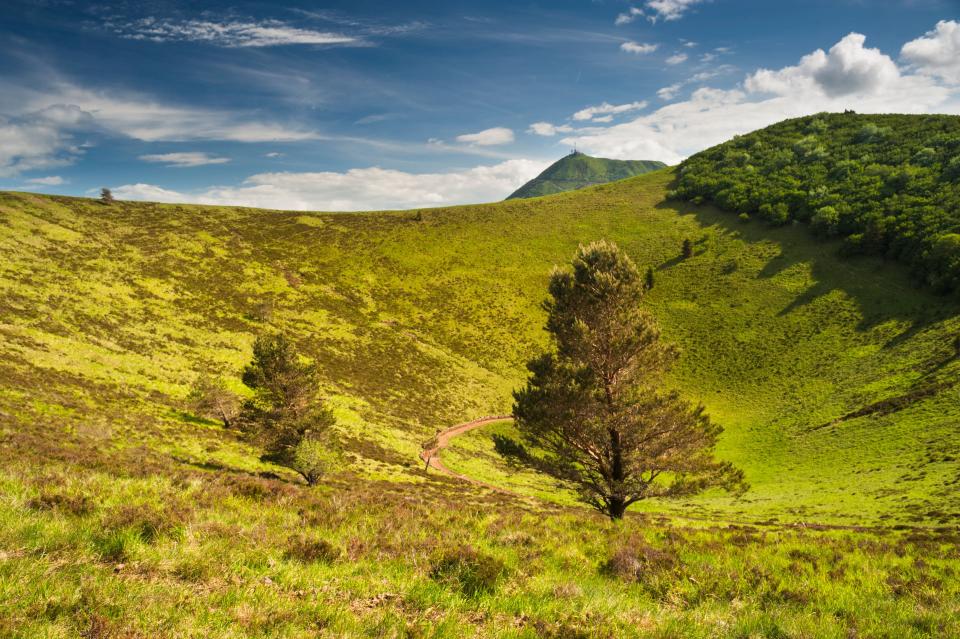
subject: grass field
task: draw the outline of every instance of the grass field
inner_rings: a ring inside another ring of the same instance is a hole
[[[0,637],[112,636],[492,636],[915,637],[959,635],[957,522],[960,517],[960,364],[952,344],[960,323],[957,303],[912,287],[901,267],[873,259],[839,259],[834,245],[813,242],[803,227],[771,228],[707,208],[663,201],[673,174],[669,170],[548,198],[413,212],[310,214],[235,208],[116,203],[15,193],[0,194],[0,457]],[[551,266],[568,261],[578,243],[611,238],[657,277],[646,303],[683,354],[669,381],[726,428],[718,453],[743,468],[752,487],[740,500],[714,493],[681,502],[640,504],[638,516],[617,527],[587,512],[541,477],[513,474],[493,456],[489,429],[464,435],[442,454],[451,469],[518,491],[523,497],[497,495],[422,471],[416,454],[435,430],[482,415],[508,412],[526,360],[546,344],[541,303]],[[234,432],[189,413],[185,397],[198,374],[213,371],[242,392],[238,374],[258,333],[283,329],[319,365],[351,464],[317,490],[306,488],[287,470],[259,461],[259,452]],[[695,241],[695,257],[678,259],[684,238]]]

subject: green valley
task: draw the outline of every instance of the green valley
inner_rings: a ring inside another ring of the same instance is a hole
[[[851,255],[840,236],[815,236],[803,225],[745,222],[713,205],[703,184],[694,203],[669,195],[692,195],[698,169],[721,152],[712,149],[682,165],[587,188],[540,185],[500,203],[407,211],[340,214],[94,200],[10,192],[0,194],[0,385],[0,635],[14,637],[119,636],[906,637],[959,635],[960,507],[960,301],[918,285],[905,265],[870,253]],[[681,356],[666,382],[724,426],[717,455],[743,470],[751,488],[741,496],[712,491],[693,498],[641,501],[621,525],[608,522],[540,475],[511,467],[494,452],[492,433],[512,434],[511,422],[498,422],[454,439],[439,455],[450,470],[504,489],[492,491],[424,469],[418,455],[436,431],[482,416],[508,413],[528,360],[547,345],[542,303],[552,266],[567,263],[578,246],[600,239],[615,241],[655,282],[642,301]],[[243,434],[195,413],[188,396],[199,375],[219,376],[239,395],[250,395],[239,379],[257,335],[284,332],[317,367],[348,463],[314,488],[288,469],[269,463]],[[775,141],[745,136],[731,143],[765,155]],[[549,177],[587,183],[581,174]]]

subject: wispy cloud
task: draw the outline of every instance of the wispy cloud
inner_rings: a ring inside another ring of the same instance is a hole
[[[646,4],[647,9],[653,13],[648,17],[653,23],[658,20],[671,21],[680,19],[690,8],[708,0],[649,0]]]
[[[665,60],[666,64],[671,65],[676,65],[680,64],[684,62],[688,59],[688,55],[685,53],[678,53],[669,57]]]
[[[656,51],[659,47],[659,45],[655,43],[639,43],[631,41],[621,43],[620,47],[622,51],[635,54],[648,54]]]
[[[60,176],[56,175],[52,176],[49,176],[33,178],[26,180],[28,184],[40,186],[57,186],[65,184],[66,180]]]
[[[615,25],[620,26],[631,23],[638,18],[644,15],[642,9],[635,7],[631,7],[625,12],[618,14],[615,20]]]
[[[140,155],[139,159],[146,162],[157,163],[162,163],[170,167],[184,168],[220,164],[224,164],[230,162],[229,158],[213,156],[203,152],[175,152],[171,153]]]
[[[480,132],[460,135],[456,137],[456,141],[468,144],[473,144],[481,146],[491,146],[512,143],[515,137],[514,133],[511,129],[503,127],[494,127]]]
[[[49,85],[27,79],[19,83],[0,80],[0,112],[27,112],[49,124],[60,124],[58,132],[78,127],[121,135],[148,142],[165,141],[217,140],[240,142],[288,142],[323,139],[316,131],[264,120],[255,115],[238,111],[187,106],[162,102],[149,95],[124,91],[114,91],[81,87],[63,79],[53,78]],[[67,118],[62,123],[56,118]]]
[[[548,137],[554,136],[560,133],[569,133],[574,131],[573,127],[566,125],[557,125],[547,122],[542,121],[531,124],[528,130],[528,132],[536,135]]]
[[[721,65],[714,68],[699,72],[684,80],[662,88],[657,91],[657,96],[664,100],[672,100],[679,94],[680,90],[689,85],[703,82],[710,79],[736,71],[736,67],[729,65]]]
[[[78,109],[60,105],[33,111],[14,117],[0,116],[0,177],[12,177],[26,171],[47,169],[71,164],[83,151],[74,139],[74,132],[85,123],[84,114]]]
[[[647,101],[637,101],[637,102],[615,105],[605,102],[599,105],[588,107],[580,110],[573,114],[572,119],[579,121],[587,121],[591,120],[601,122],[610,120],[609,118],[604,119],[605,116],[617,115],[645,108],[647,105]]]
[[[150,17],[126,23],[114,23],[110,25],[116,33],[126,38],[156,42],[187,41],[208,43],[212,45],[231,48],[287,46],[292,45],[355,45],[361,43],[361,39],[352,35],[294,27],[286,23],[274,20],[244,22],[240,21],[220,22],[199,20],[169,21]]]

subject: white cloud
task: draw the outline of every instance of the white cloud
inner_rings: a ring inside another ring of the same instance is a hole
[[[343,173],[331,172],[297,173],[283,172],[252,175],[237,187],[213,187],[194,193],[179,192],[148,184],[127,184],[112,189],[114,196],[121,199],[262,207],[276,209],[342,211],[414,208],[499,200],[542,171],[549,163],[530,160],[510,160],[491,166],[481,166],[463,170],[436,174],[416,174],[378,168],[353,169]]]
[[[916,67],[920,72],[930,75],[938,76],[948,82],[960,84],[960,22],[943,20],[937,23],[935,29],[916,39],[905,44],[900,51],[903,58]]]
[[[131,23],[111,26],[123,37],[156,42],[187,41],[204,42],[218,46],[234,48],[247,47],[265,47],[289,45],[333,45],[358,44],[358,38],[338,33],[323,32],[293,27],[285,23],[273,20],[257,22],[218,22],[195,20],[176,22],[159,20],[155,18],[147,18]]]
[[[269,152],[263,155],[265,157],[273,159],[282,157],[286,154],[279,152]]]
[[[568,133],[574,130],[570,125],[554,125],[548,122],[537,122],[530,125],[528,132],[538,135],[547,137],[554,136],[559,133]]]
[[[611,158],[660,160],[673,164],[693,153],[741,134],[790,118],[825,111],[835,112],[850,109],[865,113],[960,113],[960,90],[939,84],[933,77],[898,68],[892,59],[875,49],[865,47],[863,36],[851,33],[826,52],[819,50],[803,57],[797,65],[775,70],[762,69],[746,76],[741,89],[725,90],[702,88],[695,90],[688,100],[665,106],[651,113],[614,126],[583,131],[561,140],[588,153]],[[666,87],[660,91],[674,94],[680,87]]]
[[[667,58],[665,61],[668,65],[676,65],[680,64],[684,62],[688,59],[688,55],[685,53],[677,53]]]
[[[631,23],[636,19],[643,16],[644,12],[640,9],[635,7],[630,7],[628,11],[618,14],[615,20],[615,25],[620,26]]]
[[[162,163],[168,166],[181,168],[186,167],[193,167],[216,164],[222,164],[230,162],[229,158],[213,156],[203,152],[173,152],[175,153],[155,154],[140,155],[139,159],[146,162],[157,163]]]
[[[647,101],[637,101],[637,102],[615,105],[605,102],[599,105],[585,108],[573,114],[573,119],[579,121],[586,121],[590,120],[597,121],[604,121],[597,116],[616,115],[645,108],[647,105]]]
[[[686,79],[658,90],[657,95],[662,99],[667,101],[672,100],[679,94],[680,90],[689,85],[702,82],[730,72],[734,71],[735,67],[728,65],[720,65],[720,66],[697,73]]]
[[[826,53],[819,49],[801,59],[799,64],[775,71],[761,69],[746,79],[745,86],[749,91],[782,95],[806,91],[812,91],[836,97],[853,94],[874,94],[903,81],[900,71],[892,59],[878,50],[864,47],[865,35],[852,33],[843,38]]]
[[[73,138],[73,130],[85,120],[77,109],[60,106],[36,111],[13,118],[0,116],[0,177],[13,177],[25,171],[47,169],[71,164],[82,151]]]
[[[234,111],[193,107],[164,103],[146,95],[127,92],[116,92],[82,88],[65,81],[57,81],[45,87],[16,85],[0,81],[0,112],[41,112],[46,121],[68,127],[98,129],[148,142],[161,141],[218,140],[242,142],[300,141],[322,139],[320,135],[313,131],[262,120],[248,114]]]
[[[621,43],[620,47],[622,51],[635,54],[648,54],[658,50],[659,45],[655,43],[639,43],[631,41]]]
[[[29,184],[44,186],[56,186],[65,184],[66,180],[60,176],[55,175],[51,176],[32,178],[25,181]]]
[[[506,144],[514,142],[514,134],[511,129],[503,127],[495,127],[475,133],[459,135],[455,138],[458,142],[483,146],[489,146]]]
[[[649,0],[646,4],[647,8],[655,13],[649,17],[651,21],[655,22],[659,19],[666,21],[671,21],[679,19],[693,6],[706,0]]]
[[[679,92],[683,87],[685,83],[679,82],[657,90],[657,95],[662,99],[668,101],[674,99]]]

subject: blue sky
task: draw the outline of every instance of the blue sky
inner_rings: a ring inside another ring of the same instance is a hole
[[[335,210],[414,207],[500,199],[574,146],[597,156],[674,162],[711,144],[788,117],[825,110],[960,113],[960,3],[955,0],[806,1],[686,0],[553,0],[549,2],[185,2],[170,0],[85,3],[55,0],[5,1],[0,38],[0,188],[86,195],[106,185],[124,198],[240,204],[284,208]]]

